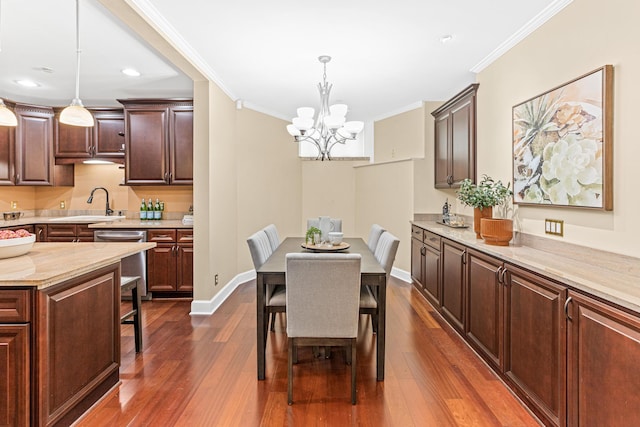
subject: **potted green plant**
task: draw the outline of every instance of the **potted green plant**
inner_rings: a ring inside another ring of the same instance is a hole
[[[321,243],[320,242],[320,241],[316,241],[316,237],[321,235],[321,230],[317,228],[312,226],[307,230],[305,238],[305,244],[309,244],[313,245]],[[319,236],[318,239],[319,240]]]
[[[463,180],[460,187],[457,192],[457,197],[463,204],[474,208],[474,228],[477,238],[481,238],[481,218],[487,218],[491,219],[493,215],[493,207],[498,206],[506,207],[509,199],[513,194],[510,188],[510,182],[506,186],[499,180],[495,180],[484,174],[479,184],[475,184],[469,179]],[[512,229],[512,222],[510,228]]]

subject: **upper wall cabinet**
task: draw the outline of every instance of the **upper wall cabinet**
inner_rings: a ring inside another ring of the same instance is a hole
[[[14,156],[15,148],[15,127],[9,126],[0,126],[0,185],[14,185],[14,179],[15,175],[14,168],[15,154]],[[8,108],[13,109],[15,105],[5,102]]]
[[[128,99],[119,101],[124,105],[125,125],[125,185],[192,185],[193,181],[193,103],[191,99]]]
[[[472,84],[431,113],[435,120],[435,151],[434,156],[435,188],[457,188],[465,178],[476,179],[476,95],[479,84]]]
[[[18,123],[15,132],[15,157],[14,180],[15,185],[32,185],[36,186],[47,185],[73,185],[73,166],[55,166],[53,154],[53,121],[54,113],[52,108],[22,104],[16,104],[15,111]]]
[[[124,115],[122,109],[105,108],[91,109],[95,122],[94,127],[82,127],[67,125],[59,122],[58,118],[62,108],[55,109],[54,132],[54,145],[56,164],[76,163],[91,159],[98,159],[107,160],[118,163],[124,163]]]

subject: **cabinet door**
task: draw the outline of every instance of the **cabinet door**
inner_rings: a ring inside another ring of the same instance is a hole
[[[92,128],[68,125],[59,122],[57,116],[54,122],[54,142],[55,158],[90,158],[92,154]]]
[[[529,272],[507,264],[505,336],[505,375],[517,393],[539,417],[554,425],[564,426],[566,421],[566,323],[563,308],[567,292],[565,287]]]
[[[35,227],[36,241],[41,242],[46,242],[47,240],[47,225],[45,224],[37,224]]]
[[[176,252],[177,248],[175,243],[158,243],[156,247],[147,251],[148,291],[176,291],[176,273],[177,269],[176,256]]]
[[[71,242],[75,241],[77,237],[76,228],[76,224],[47,224],[47,242]]]
[[[15,127],[5,126],[0,126],[0,185],[14,185],[14,176],[15,178],[14,163],[15,137]]]
[[[423,252],[423,276],[424,280],[423,282],[425,295],[435,308],[439,308],[441,306],[440,277],[440,251],[433,248],[425,244]]]
[[[76,241],[81,242],[94,242],[94,230],[89,228],[89,224],[76,224]]]
[[[30,426],[30,344],[30,330],[28,324],[0,324],[0,426]]]
[[[451,183],[450,175],[451,175],[449,158],[450,159],[449,145],[450,125],[450,116],[449,112],[446,112],[435,118],[435,165],[434,169],[435,175],[435,188],[449,188]]]
[[[169,130],[170,134],[170,184],[178,184],[193,185],[193,107],[171,107],[170,112],[171,117]]]
[[[570,307],[568,364],[569,410],[569,425],[574,426],[640,426],[640,370],[638,366],[640,359],[640,318],[589,298],[570,291],[571,300]]]
[[[95,120],[95,125],[93,129],[93,142],[96,157],[112,159],[121,159],[124,161],[125,130],[124,119],[124,114],[122,109],[115,109],[111,110],[92,110]]]
[[[499,275],[502,271],[502,262],[479,252],[469,249],[467,261],[467,321],[466,336],[472,345],[488,362],[501,371],[503,367],[503,289],[499,281]]]
[[[15,167],[16,177],[15,181],[17,185],[53,185],[53,161],[52,150],[53,128],[53,110],[41,107],[35,107],[16,104],[16,113],[18,124],[16,130],[16,162]]]
[[[424,269],[423,262],[423,256],[422,251],[423,245],[422,241],[414,238],[411,238],[411,275],[415,286],[422,292],[424,286],[423,283],[423,273]]]
[[[193,291],[193,246],[191,245],[178,244],[177,249],[177,266],[176,291]]]
[[[442,276],[442,314],[459,332],[463,333],[465,316],[464,309],[464,282],[465,276],[464,271],[465,257],[466,251],[465,247],[449,240],[443,239],[442,244],[441,256],[442,268],[441,272]]]
[[[452,177],[451,182],[452,186],[458,187],[465,178],[475,179],[475,97],[471,96],[461,101],[460,105],[456,106],[451,112],[451,166],[450,168]]]
[[[125,184],[167,184],[169,171],[167,167],[168,151],[169,147],[167,138],[168,120],[168,109],[160,107],[150,107],[146,108],[125,109]]]

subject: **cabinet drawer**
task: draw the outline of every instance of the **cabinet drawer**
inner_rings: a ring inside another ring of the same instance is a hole
[[[47,235],[50,237],[69,237],[76,238],[76,226],[73,224],[48,224],[47,229]]]
[[[182,230],[178,229],[180,230],[177,230],[177,241],[178,243],[191,244],[193,243],[193,231],[192,229],[188,229]]]
[[[424,230],[421,228],[414,225],[412,225],[412,237],[418,239],[418,240],[423,241],[424,236],[423,234]]]
[[[436,234],[433,233],[426,230],[424,230],[424,243],[430,246],[439,251],[440,249],[440,243],[441,237]]]
[[[152,229],[147,231],[147,240],[151,242],[176,242],[176,229]]]
[[[31,318],[31,308],[30,299],[31,291],[27,290],[4,290],[0,289],[0,323],[19,323],[30,322]]]

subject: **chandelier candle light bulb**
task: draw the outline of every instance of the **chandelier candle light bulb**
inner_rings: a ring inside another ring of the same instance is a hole
[[[348,109],[347,104],[336,104],[329,106],[329,97],[332,86],[326,80],[326,64],[331,60],[330,56],[322,55],[318,59],[324,66],[323,83],[318,84],[321,101],[320,111],[314,122],[315,109],[311,107],[302,107],[297,109],[298,116],[292,119],[292,124],[287,125],[287,130],[296,142],[306,141],[315,145],[318,150],[317,160],[331,160],[330,152],[336,143],[344,144],[350,140],[355,140],[357,136],[364,128],[364,123],[360,121],[354,121],[346,122],[346,116]]]

